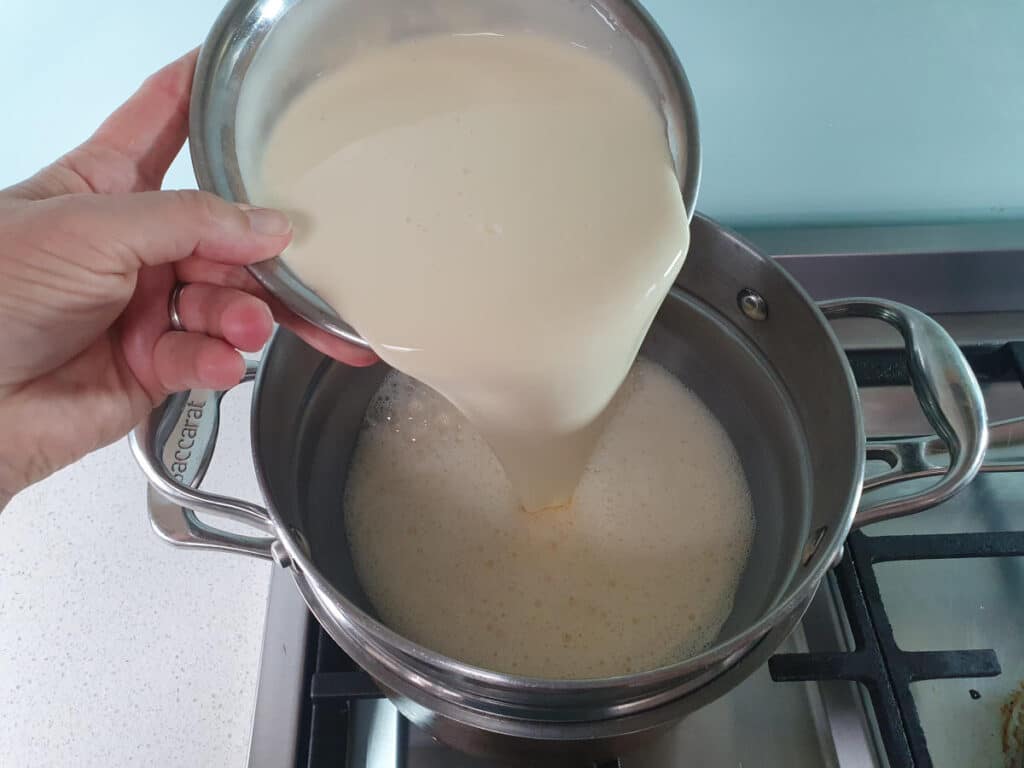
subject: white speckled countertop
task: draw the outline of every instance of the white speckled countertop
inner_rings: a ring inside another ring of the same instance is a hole
[[[145,512],[144,483],[123,441],[67,469],[16,498],[0,516],[0,738],[0,767],[117,765],[204,766],[244,766],[255,696],[270,566],[266,562],[226,554],[178,550],[160,541],[151,530]],[[248,387],[225,398],[220,447],[208,475],[208,485],[249,498],[258,498],[248,456]]]
[[[123,441],[67,469],[16,498],[0,516],[0,767],[9,768],[60,766],[244,766],[247,756],[270,569],[267,563],[220,553],[179,551],[162,542],[151,532],[145,510],[145,485]],[[151,72],[200,43],[221,5],[217,0],[180,0],[172,5],[116,0],[97,3],[36,0],[30,3],[4,3],[0,35],[0,71],[4,72],[5,119],[0,126],[0,188],[20,179],[81,141]],[[220,444],[207,480],[209,486],[250,498],[258,498],[248,454],[248,387],[226,397]],[[169,187],[194,187],[190,165],[182,155],[166,179]]]

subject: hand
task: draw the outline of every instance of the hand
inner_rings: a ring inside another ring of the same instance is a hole
[[[171,392],[192,388],[225,388],[239,382],[245,367],[238,350],[258,351],[271,335],[273,317],[325,353],[354,365],[370,365],[376,357],[312,327],[274,303],[243,266],[275,256],[291,238],[289,221],[278,211],[240,207],[200,191],[156,191],[187,136],[187,105],[197,52],[192,52],[149,78],[139,91],[110,117],[87,142],[25,182],[0,192],[0,423],[5,424],[5,439],[0,442],[0,510],[12,494],[126,433]],[[185,332],[171,330],[168,312],[169,296],[177,283],[187,283],[178,301]]]

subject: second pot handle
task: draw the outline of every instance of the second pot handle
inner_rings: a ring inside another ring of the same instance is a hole
[[[844,299],[821,303],[821,310],[830,319],[861,317],[882,320],[897,329],[902,336],[908,353],[910,378],[921,407],[936,434],[947,447],[950,459],[948,468],[937,483],[919,492],[874,503],[862,501],[854,521],[856,527],[919,512],[939,504],[958,493],[975,477],[982,465],[988,443],[987,413],[983,396],[975,375],[954,341],[938,323],[920,311],[899,303],[875,299]]]
[[[210,493],[199,488],[213,455],[219,427],[220,404],[224,391],[194,390],[169,396],[129,437],[131,448],[149,483],[148,505],[151,522],[158,535],[176,546],[221,550],[276,560],[274,528],[267,511],[257,504]],[[195,509],[247,525],[271,536],[250,536],[222,529],[203,521],[195,513]],[[244,381],[251,381],[255,374],[256,364],[248,362]]]

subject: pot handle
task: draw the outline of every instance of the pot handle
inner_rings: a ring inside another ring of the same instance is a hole
[[[870,490],[905,480],[942,475],[947,471],[949,463],[949,452],[945,443],[938,436],[926,436],[892,440],[871,440],[868,444],[868,459],[884,461],[889,466],[889,470],[865,479],[863,490]],[[980,473],[1024,471],[1024,417],[989,423],[989,442]]]
[[[198,518],[197,510],[238,522],[272,535],[274,528],[266,509],[256,504],[202,491],[199,486],[207,471],[216,443],[220,418],[220,404],[225,392],[210,390],[193,390],[169,396],[129,437],[132,452],[148,480],[148,509],[153,528],[160,537],[177,546],[229,551],[267,559],[276,559],[276,539],[272,536],[250,536],[218,528]],[[248,361],[243,382],[251,381],[255,376],[258,364]]]
[[[954,341],[938,323],[923,313],[906,305],[884,300],[856,298],[824,302],[819,306],[829,319],[860,317],[882,320],[897,329],[903,337],[908,353],[910,378],[921,407],[939,439],[944,444],[950,460],[939,481],[925,489],[908,495],[873,503],[862,501],[853,524],[857,527],[918,512],[936,506],[961,491],[976,475],[983,464],[989,437],[985,402],[976,377]],[[908,477],[906,472],[887,472],[888,483]],[[868,458],[885,458],[869,443]],[[877,479],[865,484],[865,491],[879,486]]]

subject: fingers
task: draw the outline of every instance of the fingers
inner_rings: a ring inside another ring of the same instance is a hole
[[[196,259],[192,259],[176,264],[178,279],[184,282],[198,281],[231,287],[258,297],[269,306],[276,321],[298,336],[305,342],[324,354],[349,365],[361,368],[376,363],[379,359],[373,351],[347,342],[317,328],[286,308],[282,303],[270,295],[245,269]]]
[[[375,364],[380,359],[372,350],[357,346],[317,328],[287,310],[279,309],[275,313],[279,323],[295,334],[305,342],[322,353],[334,359],[354,367],[365,367]]]
[[[180,150],[188,133],[188,107],[192,80],[198,53],[195,49],[148,78],[134,95],[109,117],[85,143],[24,182],[12,188],[8,193],[23,199],[38,200],[65,194],[88,192],[113,193],[158,189],[169,166]]]
[[[153,349],[153,372],[159,386],[164,394],[198,388],[227,389],[238,383],[244,375],[245,365],[241,355],[227,342],[198,333],[172,331],[164,334],[158,338]]]
[[[245,351],[258,351],[265,345],[273,331],[274,314],[266,302],[244,291],[201,283],[187,283],[182,290],[178,302],[180,319],[187,330],[223,339],[236,348]],[[356,346],[316,328],[271,300],[278,308],[277,315],[279,322],[319,351],[342,362],[358,367],[373,365],[379,358],[370,350]]]
[[[240,382],[246,366],[235,347],[252,351],[260,349],[269,337],[271,329],[269,308],[261,300],[237,290],[202,284],[189,284],[182,291],[179,302],[179,312],[187,332],[169,331],[158,338],[153,349],[153,372],[159,387],[164,394],[194,388],[226,389]],[[301,338],[329,356],[354,366],[366,366],[378,361],[375,354],[335,338],[300,321],[295,330]]]
[[[269,338],[273,330],[273,316],[265,302],[240,290],[200,283],[189,283],[182,288],[177,304],[181,322],[188,331],[207,335],[222,339],[235,348],[252,352],[260,350]]]
[[[75,195],[34,203],[41,220],[69,237],[78,247],[63,249],[62,257],[79,260],[93,271],[125,272],[180,260],[191,256],[231,264],[247,264],[271,258],[284,249],[291,237],[291,226],[286,216],[275,210],[234,205],[208,193],[196,191],[165,191],[114,195]]]
[[[207,285],[185,287],[178,302],[179,314],[187,330],[182,332],[169,330],[168,301],[176,279],[173,269],[146,269],[139,272],[134,294],[118,321],[115,335],[128,367],[155,405],[169,393],[195,387],[226,389],[238,383],[244,372],[244,364],[234,345],[258,350],[270,334],[269,311],[259,300],[232,289]]]

